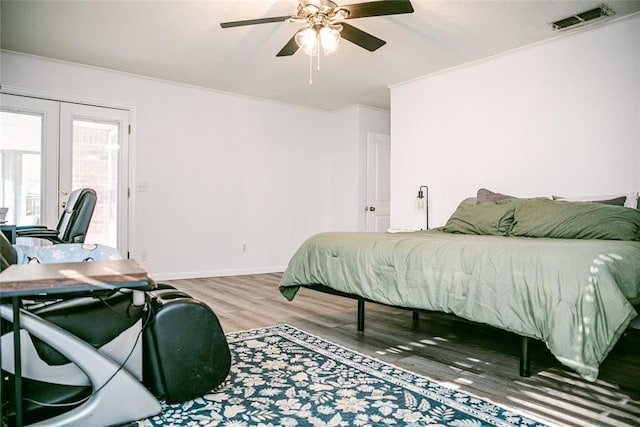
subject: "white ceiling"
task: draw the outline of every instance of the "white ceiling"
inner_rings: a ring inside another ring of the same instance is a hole
[[[549,23],[600,5],[603,1],[561,0],[513,1],[452,1],[412,0],[415,13],[349,20],[350,24],[387,41],[386,45],[374,52],[369,52],[345,40],[335,53],[321,58],[321,71],[313,71],[313,85],[309,86],[309,57],[299,51],[291,57],[274,56],[302,25],[286,22],[222,29],[221,22],[295,14],[297,0],[128,1],[1,1],[1,45],[3,49],[96,66],[177,82],[289,103],[331,110],[357,104],[389,109],[389,85],[541,41],[565,35],[577,30],[561,33],[553,31]],[[607,0],[607,4],[617,13],[609,20],[640,11],[640,1]],[[362,0],[344,0],[338,4],[358,3]]]

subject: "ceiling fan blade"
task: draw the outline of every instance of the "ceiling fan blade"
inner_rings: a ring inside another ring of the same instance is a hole
[[[285,45],[278,53],[276,56],[278,57],[285,56],[290,56],[294,54],[295,54],[299,47],[298,46],[295,40],[295,34]]]
[[[349,19],[398,14],[413,13],[414,10],[409,0],[383,0],[379,1],[374,1],[341,6],[342,9],[346,9],[350,12],[348,18]]]
[[[383,46],[387,42],[364,31],[343,22],[340,23],[343,27],[341,33],[341,37],[367,50],[372,52]]]
[[[285,16],[275,17],[247,20],[239,21],[225,22],[220,24],[222,28],[227,28],[241,26],[260,24],[266,23],[281,22],[288,20],[292,16],[289,15]]]

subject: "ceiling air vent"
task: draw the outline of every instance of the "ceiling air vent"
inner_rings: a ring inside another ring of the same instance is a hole
[[[613,10],[604,4],[598,7],[554,22],[550,24],[555,30],[563,30],[584,25],[592,21],[602,19],[615,14]]]

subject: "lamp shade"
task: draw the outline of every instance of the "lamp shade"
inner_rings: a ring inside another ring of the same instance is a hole
[[[311,27],[308,27],[297,32],[295,36],[295,41],[298,46],[308,55],[314,55],[318,46],[318,35],[315,29]]]
[[[337,48],[339,44],[340,40],[340,33],[338,30],[325,26],[320,29],[319,34],[320,41],[325,55],[326,54],[333,53]]]

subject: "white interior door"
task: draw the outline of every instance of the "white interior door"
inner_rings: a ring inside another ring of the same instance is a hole
[[[72,190],[84,187],[94,188],[97,194],[97,202],[85,242],[99,243],[118,248],[123,255],[127,251],[128,177],[128,144],[129,112],[124,110],[68,103],[60,103],[60,133],[59,206]]]
[[[389,135],[374,133],[367,133],[367,210],[366,227],[367,231],[374,232],[384,232],[388,230],[390,226],[390,139]]]

